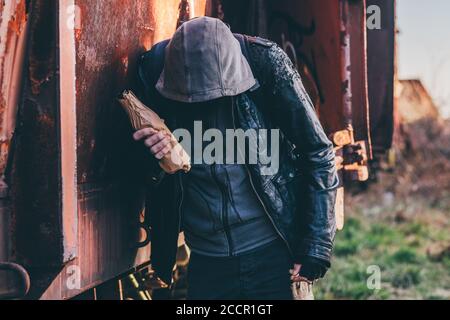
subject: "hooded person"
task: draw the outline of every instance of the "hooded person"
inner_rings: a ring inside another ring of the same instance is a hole
[[[152,231],[152,265],[156,272],[165,282],[171,282],[171,270],[175,261],[178,232],[183,229],[186,242],[192,252],[188,272],[188,299],[292,299],[291,281],[313,281],[323,276],[330,265],[331,249],[335,231],[334,211],[335,191],[338,183],[334,162],[333,147],[323,131],[297,72],[287,56],[277,45],[267,40],[233,34],[227,25],[215,18],[202,17],[190,20],[179,27],[171,39],[157,44],[141,58],[139,73],[144,101],[162,115],[171,130],[184,130],[183,139],[193,138],[193,164],[190,172],[165,175],[157,171],[157,165],[149,169],[153,183],[148,201]],[[237,130],[282,130],[281,139],[270,143],[279,143],[281,147],[270,150],[279,150],[279,169],[271,175],[263,174],[266,163],[257,157],[257,163],[249,163],[250,155],[239,158],[239,150],[252,151],[245,146],[216,145],[213,153],[208,142],[227,141],[227,134],[236,134]],[[144,129],[134,134],[135,140],[142,140],[158,160],[168,151],[163,137]],[[299,183],[297,171],[306,169],[304,183]],[[293,160],[300,154],[302,162]]]
[[[220,20],[207,17],[193,19],[179,27],[165,49],[165,59],[164,68],[158,81],[156,87],[160,94],[169,99],[187,103],[204,102],[227,96],[235,96],[245,92],[257,84],[248,62],[242,53],[240,45],[228,27]]]

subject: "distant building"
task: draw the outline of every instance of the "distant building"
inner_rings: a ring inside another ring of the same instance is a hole
[[[403,124],[408,124],[420,120],[429,118],[434,119],[441,118],[438,109],[430,95],[420,80],[414,79],[409,80],[399,80],[398,87],[399,92],[397,109],[398,115],[398,121]]]
[[[404,150],[415,151],[422,150],[424,146],[430,143],[444,127],[442,123],[442,118],[436,105],[425,87],[420,80],[414,79],[408,80],[401,80],[397,82],[396,90],[397,100],[396,106],[394,144],[397,150]]]

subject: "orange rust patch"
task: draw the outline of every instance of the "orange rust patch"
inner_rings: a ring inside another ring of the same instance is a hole
[[[25,25],[26,21],[26,6],[25,1],[21,1],[17,6],[14,14],[9,22],[9,29],[17,34],[17,35],[21,33]]]

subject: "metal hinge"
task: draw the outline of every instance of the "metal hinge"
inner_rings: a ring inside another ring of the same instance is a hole
[[[365,181],[369,179],[368,161],[367,142],[362,140],[360,141],[355,141],[353,128],[350,124],[347,129],[341,130],[336,132],[331,135],[331,139],[335,145],[336,161],[337,169],[343,171],[344,180],[355,181]]]
[[[330,137],[334,144],[334,148],[336,156],[336,166],[341,178],[341,186],[337,191],[337,195],[335,208],[336,222],[336,226],[338,230],[342,230],[344,227],[344,185],[342,180],[353,181],[365,181],[369,179],[367,145],[366,141],[355,141],[353,128],[350,124],[346,129],[335,132]]]

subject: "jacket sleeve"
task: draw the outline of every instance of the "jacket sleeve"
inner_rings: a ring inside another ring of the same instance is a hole
[[[298,257],[312,257],[320,259],[329,264],[336,230],[335,214],[334,210],[338,183],[333,146],[327,137],[316,114],[313,104],[303,85],[299,74],[287,54],[277,44],[272,44],[269,48],[259,49],[261,67],[264,86],[269,90],[274,102],[271,107],[271,113],[275,115],[276,124],[284,134],[295,146],[300,156],[300,168],[305,183],[303,192],[299,190],[299,197],[303,200],[300,205],[300,220],[302,232],[301,241],[298,245],[294,254]]]
[[[137,74],[136,96],[147,106],[151,106],[153,101],[155,100],[154,95],[154,88],[150,84],[155,81],[152,77],[152,61],[154,53],[152,49],[141,56],[138,63]],[[165,173],[159,165],[158,160],[154,157],[145,149],[146,156],[145,167],[146,173],[145,171],[146,180],[150,182],[150,184],[156,186],[161,182],[165,175]]]

